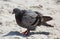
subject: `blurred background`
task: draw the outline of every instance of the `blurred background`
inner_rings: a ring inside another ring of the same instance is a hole
[[[49,16],[50,16],[54,19],[53,20],[48,22],[50,24],[54,26],[53,28],[44,26],[42,24],[39,28],[38,26],[35,31],[32,32],[48,32],[49,34],[50,35],[40,34],[34,34],[27,37],[19,36],[16,35],[15,38],[13,35],[11,36],[4,37],[0,36],[0,39],[60,39],[60,0],[0,0],[0,35],[2,35],[6,33],[8,33],[12,31],[16,32],[14,31],[21,32],[22,32],[26,30],[26,29],[18,26],[15,20],[15,17],[12,13],[13,9],[16,8],[25,9],[30,10],[37,11],[44,15]]]

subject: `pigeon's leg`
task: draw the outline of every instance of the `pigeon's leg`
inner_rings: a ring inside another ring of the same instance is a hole
[[[25,30],[27,31],[23,32],[24,35],[28,35],[30,32],[30,30]]]
[[[48,27],[55,27],[51,25],[46,23],[45,21],[44,23],[41,24],[44,25]]]

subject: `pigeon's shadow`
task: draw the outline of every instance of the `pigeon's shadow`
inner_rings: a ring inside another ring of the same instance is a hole
[[[17,36],[21,36],[25,37],[27,36],[22,34],[22,33],[16,31],[12,31],[8,33],[2,36],[5,36],[3,37],[8,36],[12,36],[16,35]],[[28,36],[32,35],[37,34],[49,35],[49,32],[30,32]]]

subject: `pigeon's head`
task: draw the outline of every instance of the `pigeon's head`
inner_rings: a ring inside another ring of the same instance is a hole
[[[22,14],[26,12],[26,10],[22,10],[17,8],[14,8],[12,14],[17,14],[18,13]]]
[[[17,8],[15,8],[14,7],[13,12],[12,14],[21,13],[21,10]]]

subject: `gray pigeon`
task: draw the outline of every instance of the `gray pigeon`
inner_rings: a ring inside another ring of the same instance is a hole
[[[21,10],[17,8],[14,8],[13,10],[13,14],[15,14],[15,18],[18,25],[24,28],[26,28],[28,29],[24,32],[23,33],[24,35],[28,35],[30,31],[31,30],[35,30],[37,26],[44,25],[48,27],[54,27],[51,25],[46,23],[46,22],[51,20],[53,19],[49,16],[44,16],[40,13],[36,11],[28,10]]]

